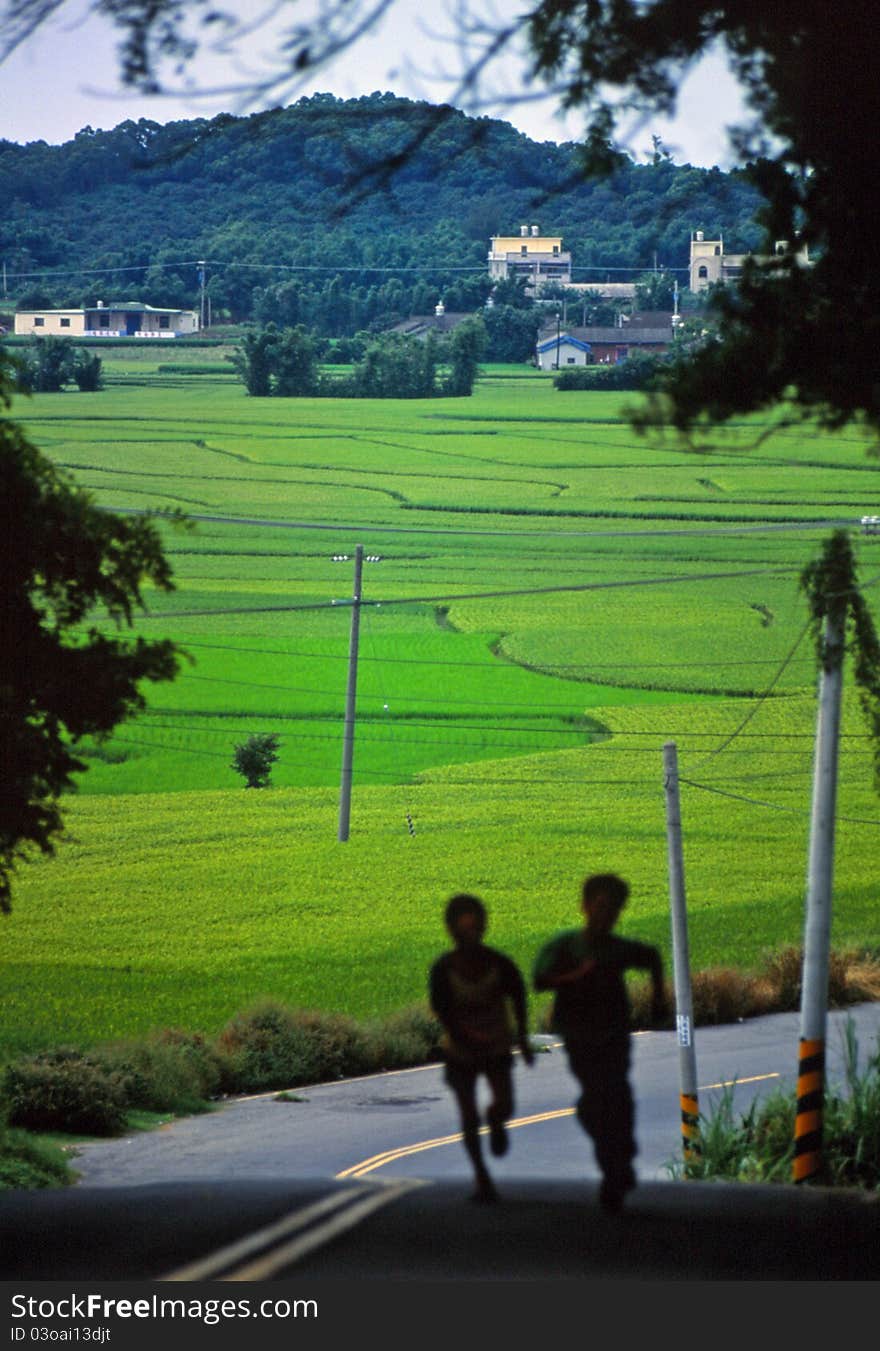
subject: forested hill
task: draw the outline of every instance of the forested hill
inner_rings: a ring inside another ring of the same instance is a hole
[[[339,308],[353,288],[374,288],[379,311],[425,312],[442,289],[449,309],[479,301],[490,235],[517,232],[521,223],[538,223],[544,233],[561,234],[575,261],[574,281],[631,279],[611,269],[686,266],[691,229],[701,229],[734,251],[760,246],[756,193],[739,174],[675,164],[661,152],[649,164],[623,159],[611,180],[584,182],[578,173],[577,146],[534,142],[501,120],[477,118],[380,93],[350,101],[319,94],[286,107],[242,117],[228,115],[174,122],[125,121],[110,132],[85,128],[64,145],[0,143],[0,260],[5,261],[10,298],[19,304],[90,304],[98,297],[189,307],[198,299],[195,260],[206,258],[213,312],[248,317],[267,288],[286,286],[295,312],[297,288],[334,293]],[[375,170],[406,147],[410,149],[393,175]]]

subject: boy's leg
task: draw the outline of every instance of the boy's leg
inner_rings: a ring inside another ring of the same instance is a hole
[[[593,1142],[596,1161],[604,1177],[599,1200],[606,1210],[619,1210],[625,1193],[635,1185],[635,1175],[632,1164],[636,1151],[634,1132],[634,1104],[628,1077],[629,1059],[629,1040],[604,1046],[570,1046],[568,1050],[571,1069],[581,1085],[582,1093],[576,1107],[576,1114],[582,1126]]]
[[[600,1190],[600,1202],[605,1210],[620,1210],[624,1196],[636,1183],[633,1161],[636,1153],[634,1130],[634,1103],[629,1078],[629,1040],[624,1044],[614,1044],[606,1048],[598,1074],[595,1116],[595,1136],[596,1156],[603,1174],[603,1184]]]
[[[499,1156],[507,1152],[509,1144],[504,1125],[513,1113],[512,1063],[508,1060],[487,1070],[486,1075],[492,1093],[492,1097],[487,1113],[487,1123],[490,1128],[490,1146],[494,1155]]]
[[[496,1199],[497,1194],[483,1159],[479,1133],[480,1123],[476,1100],[476,1076],[473,1072],[456,1067],[447,1067],[447,1080],[455,1095],[458,1105],[465,1149],[473,1165],[477,1186],[473,1199],[484,1201]]]

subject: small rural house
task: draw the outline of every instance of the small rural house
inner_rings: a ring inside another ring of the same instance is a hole
[[[386,332],[423,339],[430,333],[441,335],[451,333],[463,322],[474,317],[472,313],[466,312],[447,311],[441,300],[436,306],[433,314],[412,315],[392,326]]]
[[[635,315],[632,321],[616,326],[569,327],[540,333],[536,348],[536,363],[541,370],[553,370],[595,364],[617,364],[635,350],[660,356],[668,350],[673,340],[672,316],[664,316],[666,321],[655,326],[638,322]]]
[[[98,300],[95,305],[81,308],[16,311],[14,331],[16,335],[87,337],[175,338],[199,331],[198,315],[193,311],[155,307],[139,302],[106,303]]]

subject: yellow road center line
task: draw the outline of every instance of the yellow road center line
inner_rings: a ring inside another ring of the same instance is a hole
[[[269,1279],[279,1271],[295,1263],[317,1248],[325,1245],[340,1234],[352,1229],[369,1215],[389,1204],[407,1191],[427,1184],[420,1180],[401,1179],[396,1182],[382,1185],[380,1190],[350,1205],[340,1213],[333,1215],[324,1223],[219,1278],[226,1281],[252,1281]]]
[[[337,1173],[336,1179],[360,1178],[388,1164],[432,1149],[462,1141],[463,1137],[461,1131],[446,1136],[398,1147],[373,1156]],[[575,1107],[568,1107],[511,1120],[506,1123],[508,1130],[575,1115]],[[698,1093],[780,1077],[778,1071],[764,1074],[702,1086]],[[490,1130],[487,1126],[481,1128],[480,1134],[486,1135]]]
[[[412,1155],[449,1144],[460,1142],[463,1138],[462,1133],[458,1132],[450,1135],[399,1147],[361,1162],[336,1174],[336,1178],[361,1177],[381,1166]],[[508,1130],[573,1115],[575,1108],[569,1107],[511,1120],[506,1123]],[[480,1134],[489,1134],[489,1126],[480,1128]]]
[[[743,1084],[747,1084],[780,1077],[779,1072],[771,1072],[744,1078],[737,1078],[717,1083],[704,1086],[698,1090],[700,1092],[737,1086]]]
[[[233,1263],[241,1260],[319,1219],[323,1216],[351,1203],[362,1194],[360,1188],[348,1188],[323,1197],[319,1201],[291,1212],[275,1223],[253,1232],[239,1240],[158,1278],[167,1281],[193,1281],[211,1279],[219,1271]]]

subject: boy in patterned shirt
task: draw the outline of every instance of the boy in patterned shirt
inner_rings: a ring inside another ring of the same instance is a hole
[[[512,1048],[515,1041],[528,1065],[535,1059],[528,1040],[526,988],[521,973],[510,957],[482,943],[487,923],[486,909],[478,897],[463,892],[452,897],[445,910],[445,922],[455,947],[435,961],[429,972],[429,995],[431,1007],[443,1027],[442,1043],[446,1080],[455,1095],[459,1109],[465,1148],[473,1165],[477,1185],[472,1199],[479,1202],[492,1202],[499,1198],[482,1156],[476,1090],[478,1076],[484,1075],[493,1095],[486,1115],[492,1153],[499,1157],[508,1151],[505,1123],[513,1113]]]

